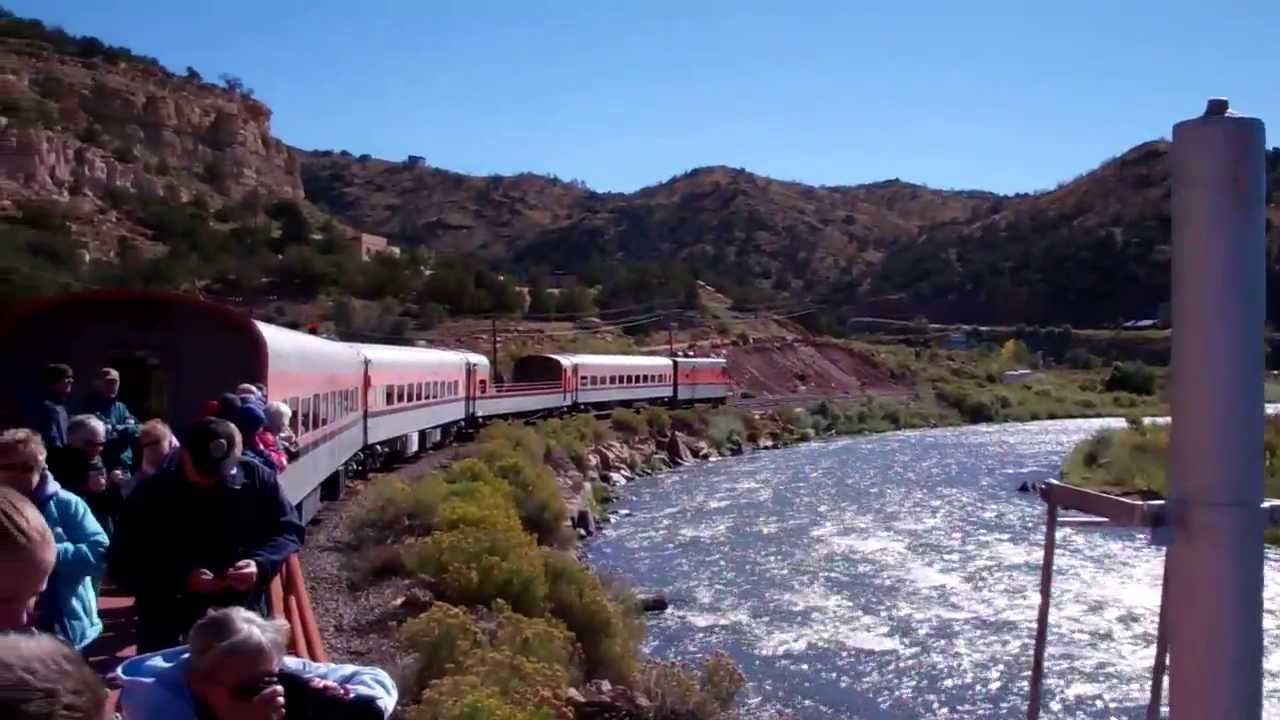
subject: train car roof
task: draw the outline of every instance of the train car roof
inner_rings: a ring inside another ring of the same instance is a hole
[[[465,362],[467,358],[460,352],[427,347],[356,343],[347,343],[347,345],[363,355],[372,362],[384,366],[419,366],[425,363],[436,364]]]
[[[680,366],[700,365],[704,366],[727,365],[728,360],[723,358],[703,357],[694,357],[690,358],[675,358],[675,360]]]
[[[325,361],[361,363],[359,354],[344,344],[306,333],[255,320],[251,323],[266,343],[271,358],[277,362],[286,361],[287,367],[277,369],[294,370],[313,370]]]
[[[642,355],[557,353],[559,354],[534,354],[526,357],[546,357],[554,359],[565,366],[576,365],[608,365],[618,367],[651,368],[671,368],[671,359],[662,356]]]

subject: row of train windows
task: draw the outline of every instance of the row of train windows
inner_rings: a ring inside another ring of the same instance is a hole
[[[656,374],[614,375],[604,376],[581,376],[580,387],[591,387],[621,385],[643,385],[669,382],[671,378],[668,373],[658,373]]]
[[[318,430],[360,411],[359,393],[356,388],[347,389],[314,394],[309,397],[292,397],[285,400],[292,413],[290,424],[292,431],[297,435],[302,436],[314,430]]]
[[[436,381],[391,385],[384,386],[385,405],[389,406],[445,398],[459,397],[460,393],[460,381]]]

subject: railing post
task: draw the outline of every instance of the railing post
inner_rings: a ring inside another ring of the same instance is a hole
[[[1204,116],[1175,124],[1171,151],[1173,247],[1172,304],[1172,420],[1169,465],[1169,572],[1170,720],[1257,720],[1262,714],[1262,534],[1263,332],[1265,317],[1265,135],[1262,121],[1230,114],[1225,100],[1213,99]]]

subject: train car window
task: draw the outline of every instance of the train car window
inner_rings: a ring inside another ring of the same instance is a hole
[[[610,375],[609,378],[608,384],[611,385],[616,384],[617,380],[617,376],[615,375]]]
[[[460,385],[459,381],[454,380],[451,384],[451,396],[457,397],[460,393],[459,391]]]
[[[479,393],[484,395],[487,391],[487,381],[482,378],[479,382]]]
[[[406,394],[406,388],[404,384],[395,385],[395,401],[397,404],[401,404],[405,402]]]
[[[300,435],[300,429],[299,399],[295,397],[287,398],[286,403],[291,412],[290,423],[290,428],[294,435]]]
[[[317,427],[326,427],[329,423],[330,418],[332,414],[332,393],[323,393],[321,397],[319,408],[319,415]]]
[[[385,406],[390,406],[394,404],[394,394],[395,390],[393,385],[385,385]]]
[[[301,399],[299,418],[300,428],[300,435],[304,435],[311,431],[311,420],[310,416],[311,404],[311,399],[305,397]]]
[[[311,418],[311,426],[313,430],[317,430],[321,427],[320,420],[322,401],[321,395],[317,393],[312,395]]]

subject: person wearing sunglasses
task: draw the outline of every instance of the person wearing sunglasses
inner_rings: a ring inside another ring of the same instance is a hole
[[[84,500],[62,488],[46,468],[46,450],[39,435],[30,429],[14,429],[0,433],[0,484],[24,496],[39,510],[53,536],[56,552],[52,572],[38,602],[35,626],[57,635],[80,651],[101,633],[102,625],[97,612],[95,582],[103,574],[109,541]],[[0,578],[0,584],[8,584],[9,577]]]
[[[139,436],[140,424],[119,396],[121,385],[121,374],[113,368],[102,368],[96,374],[91,392],[87,394],[79,411],[96,416],[104,425],[105,433],[102,459],[108,471],[120,473],[126,479],[134,467],[133,446]]]
[[[363,720],[385,720],[395,708],[398,692],[393,680],[381,668],[313,662],[285,654],[289,624],[278,620],[268,620],[244,608],[232,607],[211,612],[191,626],[188,645],[132,658],[122,664],[118,672],[122,684],[121,703],[124,720],[281,720],[285,718]]]
[[[106,426],[97,416],[89,414],[73,416],[68,423],[67,446],[49,451],[48,466],[54,477],[67,489],[85,499],[99,524],[112,537],[116,518],[124,501],[122,488],[126,477],[120,470],[109,470],[103,460],[103,451],[106,446]]]

